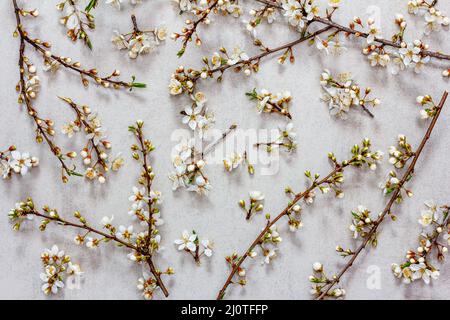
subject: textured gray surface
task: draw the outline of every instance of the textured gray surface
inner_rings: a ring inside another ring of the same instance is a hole
[[[0,30],[2,71],[0,90],[3,109],[0,128],[0,146],[15,144],[22,150],[27,150],[41,159],[41,166],[26,177],[0,183],[0,201],[3,218],[0,224],[0,299],[42,299],[39,257],[42,249],[56,243],[80,263],[86,274],[80,290],[67,290],[56,298],[73,299],[140,299],[135,283],[141,271],[127,259],[124,250],[106,245],[94,253],[73,244],[74,231],[52,226],[42,235],[34,222],[19,233],[13,233],[5,215],[18,199],[31,195],[39,205],[49,204],[69,216],[78,209],[96,222],[106,215],[114,214],[118,223],[128,223],[129,195],[138,171],[127,153],[133,138],[127,132],[127,126],[139,117],[147,122],[147,134],[157,146],[153,161],[157,177],[155,185],[164,195],[162,213],[166,223],[161,229],[165,250],[157,262],[159,266],[173,265],[177,274],[167,283],[173,299],[213,299],[229,273],[223,257],[234,250],[243,251],[265,223],[261,215],[247,223],[236,203],[250,190],[257,189],[266,193],[266,209],[273,213],[279,212],[287,202],[282,189],[289,184],[299,189],[304,187],[303,171],[307,169],[325,174],[330,170],[325,154],[333,149],[340,158],[346,157],[349,147],[366,136],[373,139],[375,147],[386,151],[400,133],[406,134],[414,145],[418,145],[426,126],[418,120],[417,95],[429,93],[437,98],[449,85],[440,75],[442,64],[433,62],[421,76],[408,71],[395,78],[386,71],[370,68],[355,42],[350,42],[348,53],[338,58],[319,55],[316,50],[305,45],[295,49],[296,65],[279,66],[273,57],[262,63],[261,72],[249,78],[231,73],[225,75],[223,83],[205,82],[202,88],[209,98],[208,106],[216,112],[216,128],[226,128],[234,121],[242,128],[275,128],[282,122],[272,117],[260,118],[243,93],[254,87],[292,91],[294,98],[292,111],[299,136],[299,150],[293,155],[283,154],[277,176],[256,176],[251,178],[243,171],[227,175],[220,165],[211,165],[207,172],[215,189],[205,199],[183,191],[173,193],[167,175],[171,168],[170,157],[170,134],[181,125],[178,112],[186,100],[168,96],[167,85],[171,74],[177,65],[199,66],[201,56],[210,54],[221,45],[231,48],[238,43],[251,54],[255,52],[245,35],[239,20],[215,18],[211,26],[201,28],[204,44],[200,49],[191,46],[181,61],[174,54],[180,46],[169,40],[154,54],[130,61],[123,52],[117,52],[109,41],[113,29],[129,30],[132,7],[127,4],[121,12],[102,4],[95,12],[98,29],[91,35],[95,48],[92,53],[80,44],[70,44],[57,20],[59,15],[54,7],[56,1],[33,1],[29,5],[38,5],[42,16],[35,21],[25,20],[29,32],[53,42],[55,53],[69,56],[105,71],[118,67],[124,76],[136,74],[139,80],[150,84],[148,89],[129,94],[102,90],[94,87],[82,88],[76,75],[62,71],[52,76],[41,74],[42,88],[36,107],[41,113],[54,119],[58,128],[73,115],[55,96],[66,95],[97,110],[107,129],[115,151],[123,151],[127,160],[125,167],[104,186],[91,185],[75,179],[67,185],[60,184],[57,163],[45,147],[39,147],[33,141],[33,125],[16,102],[15,84],[17,80],[18,41],[11,36],[15,25],[11,1],[1,1],[0,8],[3,26]],[[330,272],[344,263],[334,252],[335,245],[352,245],[348,228],[351,209],[362,203],[376,212],[384,207],[385,200],[376,186],[390,168],[385,162],[376,173],[360,173],[350,170],[345,185],[346,197],[342,200],[320,195],[315,204],[304,211],[304,228],[296,234],[288,233],[285,223],[279,224],[284,237],[279,256],[268,268],[249,260],[248,287],[232,288],[227,297],[241,299],[310,299],[308,278],[313,261],[322,261]],[[448,160],[450,106],[446,107],[423,157],[418,163],[416,180],[411,184],[416,196],[397,209],[398,221],[383,224],[378,249],[365,252],[342,281],[350,299],[430,299],[448,298],[450,291],[449,265],[442,266],[440,280],[429,286],[419,283],[406,287],[396,282],[390,271],[390,263],[402,261],[405,251],[416,244],[416,236],[420,230],[417,220],[423,201],[432,198],[441,203],[449,201],[448,194],[450,175]],[[329,117],[327,108],[320,100],[319,76],[322,68],[330,68],[335,72],[350,71],[362,86],[372,86],[374,95],[383,100],[373,120],[356,111],[346,123]],[[193,229],[216,243],[213,258],[198,268],[187,255],[177,253],[172,243],[184,229]],[[135,10],[141,25],[148,27],[163,23],[172,31],[181,30],[182,20],[168,1],[149,1]],[[369,1],[382,10],[384,35],[391,33],[393,13],[403,12],[414,29],[410,35],[418,38],[420,18],[409,16],[406,11],[406,1],[387,1]],[[296,36],[286,30],[284,23],[277,23],[272,29],[262,28],[269,45],[274,46]],[[345,4],[335,19],[344,22],[366,11],[369,2],[360,0]],[[380,267],[381,290],[368,290],[366,282],[370,265]],[[441,32],[428,39],[432,47],[450,53],[449,33]],[[450,14],[450,4],[442,1],[441,8]],[[40,60],[30,53],[37,66]]]

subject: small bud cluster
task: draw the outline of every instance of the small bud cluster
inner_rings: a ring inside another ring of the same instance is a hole
[[[408,10],[410,14],[419,15],[424,17],[424,23],[425,27],[424,34],[429,36],[432,32],[440,30],[440,27],[448,27],[450,23],[450,18],[436,8],[437,1],[417,0],[408,1]]]
[[[370,211],[364,206],[360,205],[357,209],[351,212],[352,216],[352,224],[348,227],[353,234],[353,238],[356,239],[360,236],[363,240],[368,237],[372,229],[376,224],[377,220],[372,217]],[[369,243],[376,247],[377,244],[377,238],[375,233],[369,240]],[[337,250],[337,252],[348,253],[348,251],[342,250],[343,251]]]
[[[189,191],[196,192],[200,194],[205,194],[212,188],[209,181],[203,171],[206,164],[204,160],[200,157],[196,147],[195,147],[193,139],[181,141],[174,149],[174,154],[172,154],[172,163],[175,170],[169,175],[169,178],[172,182],[172,189],[176,190],[180,187],[186,188]]]
[[[16,146],[12,145],[8,149],[4,151],[0,151],[0,176],[4,179],[11,178],[13,174],[15,174],[23,176],[27,174],[30,169],[39,165],[39,160],[37,157],[31,156],[26,152],[22,153],[17,150]]]
[[[64,13],[59,22],[67,28],[67,34],[70,39],[75,42],[79,39],[84,42],[84,43],[88,48],[92,49],[92,44],[90,39],[85,29],[89,29],[91,30],[95,29],[95,25],[94,16],[87,10],[80,10],[77,5],[79,0],[65,0],[57,4],[56,9]]]
[[[406,260],[402,265],[392,264],[392,270],[395,276],[407,284],[421,279],[428,285],[432,279],[435,280],[439,278],[439,269],[433,265],[430,255],[434,252],[438,261],[443,261],[450,245],[450,233],[449,206],[443,206],[439,207],[432,201],[424,202],[428,209],[422,212],[419,221],[423,228],[422,232],[419,236],[419,244],[416,250],[409,250],[406,255]],[[445,240],[445,245],[440,241]]]
[[[290,102],[292,101],[292,96],[290,92],[286,90],[276,94],[274,94],[265,89],[263,89],[258,92],[255,87],[254,91],[247,92],[246,95],[253,101],[257,101],[256,109],[260,113],[276,113],[288,118],[292,119],[289,109]]]
[[[398,146],[391,146],[389,149],[389,156],[390,154],[389,163],[395,166],[395,168],[399,169],[403,168],[410,158],[416,154],[413,150],[411,145],[409,144],[405,135],[400,134],[398,137],[398,143],[397,141]]]
[[[177,247],[178,251],[184,251],[191,255],[196,263],[200,266],[200,260],[202,256],[211,257],[213,252],[213,242],[207,239],[200,240],[197,231],[193,230],[191,235],[187,230],[183,230],[181,239],[175,239],[174,243]]]
[[[61,250],[54,244],[51,249],[47,249],[41,254],[41,258],[44,268],[44,272],[40,274],[40,278],[44,283],[41,288],[46,295],[57,294],[59,289],[63,289],[65,285],[64,281],[69,279],[69,277],[81,277],[83,274],[79,265],[71,262],[71,257]]]
[[[162,41],[166,40],[167,34],[167,28],[162,26],[154,29],[150,30],[141,31],[137,25],[136,18],[133,14],[132,19],[134,25],[134,29],[130,32],[123,34],[116,30],[114,31],[114,35],[111,40],[117,48],[119,50],[128,50],[128,54],[131,59],[136,59],[140,55],[147,54],[153,52],[156,48]]]
[[[351,79],[349,74],[340,74],[336,80],[329,70],[324,70],[321,76],[321,80],[320,82],[325,93],[322,97],[322,100],[328,103],[330,114],[344,119],[348,118],[347,114],[351,108],[361,108],[370,115],[373,116],[367,107],[375,107],[380,104],[380,100],[377,98],[369,98],[369,94],[372,92],[371,88],[362,89],[353,79]]]

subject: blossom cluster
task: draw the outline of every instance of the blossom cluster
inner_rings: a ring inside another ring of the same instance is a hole
[[[106,139],[105,130],[96,112],[92,112],[91,108],[87,105],[79,106],[72,99],[65,97],[59,97],[72,108],[76,115],[75,120],[69,122],[62,127],[62,133],[66,135],[70,138],[74,136],[77,132],[84,131],[86,139],[86,143],[80,153],[83,163],[86,168],[83,176],[90,180],[97,179],[99,183],[106,183],[106,175],[110,170],[117,171],[121,168],[124,163],[124,159],[120,154],[111,161],[109,159],[109,151],[111,148],[111,143]],[[78,155],[74,152],[68,154],[69,158],[74,158]]]
[[[403,168],[410,158],[414,156],[414,150],[413,150],[411,145],[409,144],[405,135],[400,134],[398,137],[398,143],[397,141],[398,146],[391,146],[389,149],[389,156],[390,154],[389,163],[390,163],[396,167],[394,168]]]
[[[256,108],[259,113],[276,113],[286,117],[292,119],[289,109],[290,102],[292,101],[292,96],[290,92],[286,90],[279,93],[274,94],[265,89],[263,89],[258,92],[255,87],[252,91],[245,93],[249,98],[257,102]]]
[[[257,190],[249,192],[249,201],[248,208],[245,200],[241,200],[239,201],[239,205],[246,213],[246,220],[249,220],[255,212],[256,213],[261,212],[264,208],[264,206],[262,202],[264,201],[265,195],[260,191],[255,191]]]
[[[283,148],[290,152],[294,151],[297,147],[297,134],[293,122],[289,122],[282,127],[278,128],[278,137],[270,142],[258,142],[255,146],[259,148],[264,147],[267,152],[270,153],[276,149]]]
[[[67,30],[67,34],[70,39],[75,42],[79,39],[84,42],[85,45],[91,49],[92,49],[92,44],[90,39],[85,29],[95,29],[94,16],[87,10],[82,10],[78,8],[78,0],[65,0],[57,4],[57,9],[63,12],[63,16],[60,19],[60,23],[64,25]]]
[[[120,10],[124,1],[125,0],[105,0],[105,3],[113,6],[119,10]],[[130,4],[135,5],[141,4],[144,0],[129,0]],[[95,0],[93,1],[97,1],[99,0]]]
[[[138,142],[131,147],[133,158],[142,166],[138,182],[141,187],[133,187],[133,193],[129,199],[132,203],[132,208],[129,213],[134,219],[139,221],[144,230],[135,230],[133,225],[125,226],[114,226],[114,216],[105,216],[100,221],[102,229],[97,229],[78,211],[73,212],[74,221],[69,221],[63,218],[56,209],[44,206],[40,212],[31,198],[17,204],[9,211],[9,218],[15,230],[19,230],[22,223],[35,217],[42,218],[39,229],[45,231],[48,224],[53,223],[57,225],[75,228],[79,231],[74,239],[76,244],[85,246],[90,249],[97,249],[101,244],[110,242],[130,250],[128,257],[131,261],[149,266],[151,277],[146,273],[138,281],[138,288],[146,299],[152,298],[156,289],[161,289],[166,297],[168,292],[161,279],[161,275],[170,275],[174,274],[173,268],[168,267],[164,272],[155,267],[153,259],[161,249],[160,245],[161,239],[159,228],[163,223],[160,213],[161,193],[153,189],[152,185],[155,175],[149,161],[149,155],[154,149],[153,144],[143,136],[144,121],[138,120],[135,124],[129,127],[129,131],[133,133]],[[48,279],[54,274],[49,272]],[[59,282],[55,290],[61,286]]]
[[[367,238],[367,237],[377,221],[371,216],[371,212],[365,207],[360,204],[357,209],[351,212],[352,216],[352,224],[348,227],[353,234],[353,238],[356,239],[359,237],[363,238]],[[375,247],[377,242],[376,238],[376,234],[368,241]],[[336,251],[341,252],[341,249]]]
[[[53,294],[57,294],[59,289],[63,289],[65,285],[64,281],[69,280],[70,277],[81,277],[83,274],[79,265],[72,263],[70,256],[63,251],[59,249],[57,245],[53,245],[51,249],[47,249],[41,254],[41,258],[44,268],[44,272],[40,274],[40,278],[44,283],[42,286],[42,290],[46,295]]]
[[[8,149],[4,151],[0,151],[0,176],[4,179],[10,178],[14,174],[22,175],[23,176],[27,174],[30,169],[39,165],[39,158],[32,156],[26,152],[22,153],[17,150],[16,146],[12,145]]]
[[[309,281],[311,282],[312,286],[311,293],[314,297],[318,297],[321,295],[324,288],[331,283],[334,277],[328,277],[325,273],[323,265],[319,262],[313,263],[313,268],[314,274],[309,277]],[[347,292],[343,288],[339,287],[338,288],[334,288],[328,292],[327,292],[326,296],[333,298],[343,298]]]
[[[187,230],[183,230],[181,239],[177,239],[173,242],[177,247],[178,251],[182,251],[186,252],[191,255],[196,263],[200,265],[200,260],[202,256],[211,257],[213,252],[213,244],[210,240],[206,239],[200,240],[197,232],[194,229],[191,234]]]
[[[420,115],[422,119],[428,119],[433,118],[438,110],[438,109],[437,105],[433,99],[430,95],[427,95],[423,96],[418,96],[417,99],[418,104],[420,104],[423,109],[420,110]]]
[[[436,280],[439,276],[439,269],[431,262],[431,255],[434,251],[438,260],[443,262],[445,254],[448,252],[448,246],[450,246],[450,233],[449,206],[437,206],[432,200],[425,202],[427,209],[421,212],[421,217],[419,220],[423,230],[419,236],[419,243],[416,250],[408,250],[406,257],[406,261],[400,265],[396,264],[392,264],[392,270],[395,276],[407,284],[421,279],[428,285],[432,279]],[[445,240],[445,244],[440,241]]]
[[[202,42],[198,34],[197,29],[199,24],[209,25],[211,21],[209,17],[210,13],[213,13],[223,15],[231,15],[238,18],[242,13],[242,9],[237,0],[174,0],[181,13],[189,13],[193,15],[194,19],[186,19],[185,23],[186,25],[180,32],[176,32],[171,35],[171,38],[176,41],[180,38],[183,44],[181,49],[180,49],[177,54],[179,58],[185,53],[188,43],[194,40],[196,46],[201,46]]]
[[[128,54],[131,59],[136,59],[140,55],[147,54],[153,52],[156,48],[162,41],[166,40],[167,34],[167,28],[163,26],[150,30],[146,30],[142,31],[138,28],[135,16],[133,14],[132,19],[134,27],[132,31],[127,33],[123,34],[116,30],[114,30],[114,35],[111,40],[117,48],[119,50],[128,50]]]
[[[440,27],[444,28],[449,26],[450,22],[450,18],[436,8],[437,1],[428,2],[427,0],[412,0],[408,2],[408,10],[410,14],[419,15],[424,17],[424,22],[425,28],[424,35],[430,35],[433,31],[437,31]]]
[[[348,118],[347,114],[351,108],[361,108],[370,115],[373,116],[367,107],[374,107],[380,104],[380,100],[377,98],[370,98],[371,88],[362,89],[350,76],[349,74],[340,74],[337,79],[333,76],[329,70],[324,70],[321,76],[320,82],[325,93],[322,97],[322,100],[328,103],[330,114],[344,119]]]

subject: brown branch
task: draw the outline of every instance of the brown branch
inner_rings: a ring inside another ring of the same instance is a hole
[[[390,214],[392,207],[400,193],[403,187],[410,179],[414,173],[415,167],[418,160],[426,144],[429,139],[441,113],[443,107],[448,96],[448,92],[445,91],[437,108],[436,114],[433,118],[417,150],[411,163],[403,176],[396,189],[393,193],[391,198],[372,228],[368,233],[364,241],[354,253],[349,261],[333,279],[324,291],[323,290],[317,300],[323,300],[332,287],[339,282],[341,278],[353,264],[359,255],[366,247],[376,233],[380,225],[388,214]]]
[[[368,38],[369,34],[344,26],[334,22],[329,18],[324,18],[315,16],[311,21],[320,23],[336,29],[347,34],[352,34],[358,37]],[[428,50],[422,50],[421,54],[425,56],[429,56],[437,59],[446,60],[450,60],[450,55],[445,54]],[[375,38],[375,42],[376,42],[385,46],[388,46],[396,48],[401,48],[401,44],[386,39],[380,38]],[[255,0],[255,1],[271,6],[282,11],[283,7],[270,0]]]

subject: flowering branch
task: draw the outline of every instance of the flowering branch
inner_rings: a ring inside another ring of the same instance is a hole
[[[123,88],[127,88],[131,90],[133,88],[145,88],[146,84],[135,82],[134,76],[131,82],[126,82],[119,80],[113,80],[120,75],[120,71],[115,70],[108,76],[99,77],[97,69],[85,69],[81,68],[81,64],[78,62],[73,63],[71,58],[54,55],[49,49],[51,47],[50,43],[37,39],[33,39],[29,37],[28,33],[24,30],[23,25],[21,20],[21,16],[26,16],[28,15],[37,16],[36,11],[27,11],[18,7],[17,0],[12,0],[16,17],[17,28],[15,34],[16,36],[20,36],[21,45],[27,43],[41,53],[47,66],[51,69],[56,69],[59,65],[76,72],[80,75],[83,85],[86,86],[89,84],[88,77],[96,83],[106,88],[111,86],[116,89]],[[23,55],[23,51],[21,49],[21,55]]]
[[[408,250],[406,257],[406,261],[400,265],[394,264],[391,267],[396,278],[403,278],[404,283],[408,284],[416,280],[421,279],[428,285],[431,279],[437,279],[439,276],[439,270],[431,262],[430,255],[435,251],[437,260],[441,262],[445,259],[445,255],[448,251],[448,245],[450,245],[450,208],[448,205],[438,206],[432,201],[424,202],[428,209],[422,212],[421,218],[418,222],[422,225],[423,230],[419,237],[419,245],[417,250]],[[432,232],[426,232],[425,229],[432,227]],[[440,243],[441,239],[446,240],[446,244]]]
[[[176,41],[179,37],[183,38],[182,44],[182,48],[177,52],[177,57],[182,57],[186,50],[188,44],[192,39],[195,34],[196,38],[195,42],[197,45],[201,45],[201,41],[197,34],[197,28],[200,23],[204,23],[207,19],[212,10],[219,4],[219,0],[214,0],[213,3],[199,13],[199,18],[195,21],[187,20],[186,25],[187,23],[188,27],[183,28],[181,34],[176,33],[172,34],[172,38]]]
[[[103,242],[113,242],[118,245],[132,250],[128,256],[130,260],[139,263],[145,263],[148,267],[152,276],[144,274],[144,278],[139,279],[138,288],[142,290],[145,298],[150,299],[156,289],[160,288],[166,297],[170,295],[161,278],[163,274],[170,275],[174,273],[172,267],[163,272],[156,268],[153,258],[159,252],[161,236],[157,227],[164,222],[159,217],[159,211],[157,204],[161,202],[161,193],[150,188],[155,175],[148,161],[148,156],[154,149],[153,144],[142,136],[143,121],[137,121],[135,126],[130,126],[129,130],[135,134],[139,145],[132,145],[133,158],[141,162],[142,166],[142,171],[138,182],[145,187],[140,189],[136,187],[132,188],[134,193],[129,199],[133,202],[132,210],[128,213],[147,226],[147,230],[139,233],[133,232],[133,226],[116,228],[112,223],[113,218],[105,217],[100,220],[105,231],[93,227],[80,212],[75,212],[74,216],[78,221],[70,221],[62,218],[56,210],[44,205],[42,213],[35,206],[33,201],[30,197],[26,201],[16,204],[15,208],[10,211],[9,216],[15,230],[19,230],[23,222],[35,216],[43,219],[40,225],[40,230],[44,231],[49,223],[53,222],[59,225],[71,227],[85,232],[74,237],[77,244],[82,244],[86,242],[86,246],[91,249],[95,249]],[[100,238],[91,237],[85,238],[90,234]]]
[[[328,14],[327,17],[321,17],[316,15],[309,21],[315,22],[326,25],[346,34],[347,36],[352,35],[363,38],[373,38],[373,41],[380,44],[382,47],[386,46],[395,48],[399,49],[404,48],[402,41],[393,41],[377,37],[370,33],[359,31],[355,29],[355,23],[351,23],[350,27],[346,27],[333,21],[332,20],[332,14]],[[425,48],[421,48],[420,52],[422,56],[427,56],[443,60],[450,60],[450,55],[445,54],[438,52],[431,51]],[[280,10],[284,10],[283,6],[276,1],[268,0],[254,0],[263,4],[272,6]],[[361,24],[360,19],[356,23]]]
[[[275,256],[274,250],[268,250],[262,247],[262,244],[269,242],[275,244],[281,241],[281,238],[276,230],[276,223],[286,215],[289,219],[288,224],[294,227],[290,230],[294,230],[301,226],[301,222],[291,216],[298,215],[301,209],[297,203],[302,200],[311,203],[315,195],[315,190],[318,189],[323,193],[333,190],[338,198],[342,198],[344,194],[340,187],[344,179],[343,175],[345,168],[350,166],[359,167],[366,165],[371,168],[376,168],[376,162],[381,159],[381,152],[371,152],[370,147],[371,143],[367,138],[362,142],[362,146],[356,145],[352,148],[352,157],[348,160],[339,163],[332,152],[328,156],[335,168],[327,175],[322,180],[318,174],[312,176],[310,171],[305,171],[305,176],[311,181],[311,185],[304,191],[299,193],[295,193],[288,187],[285,192],[292,194],[294,198],[283,211],[271,220],[270,215],[266,215],[267,221],[266,225],[242,256],[238,256],[237,254],[227,257],[227,261],[230,265],[231,271],[229,275],[217,296],[217,299],[223,299],[229,285],[235,283],[234,278],[237,273],[241,277],[245,276],[245,271],[241,266],[247,257],[252,257],[256,256],[255,248],[261,245],[266,263]],[[241,285],[245,285],[246,281],[242,279],[236,282]]]
[[[444,93],[438,106],[436,113],[431,122],[419,146],[412,159],[413,159],[408,168],[394,190],[390,199],[386,206],[378,218],[373,224],[372,228],[368,231],[362,244],[352,253],[349,261],[342,269],[327,285],[322,288],[320,293],[316,299],[321,300],[325,298],[330,290],[338,283],[342,277],[351,267],[361,252],[365,249],[368,244],[372,243],[374,237],[380,225],[384,220],[386,216],[391,214],[392,206],[397,200],[403,187],[411,178],[413,176],[416,164],[426,144],[430,138],[433,130],[438,120],[443,107],[447,99],[448,92],[444,92]]]
[[[133,30],[125,34],[122,34],[115,30],[115,35],[111,40],[116,46],[120,50],[127,49],[130,59],[136,59],[140,55],[149,53],[153,51],[156,46],[160,44],[160,41],[164,41],[166,39],[167,31],[166,27],[161,27],[150,30],[140,30],[138,26],[136,16],[132,14],[131,18],[133,26]]]

